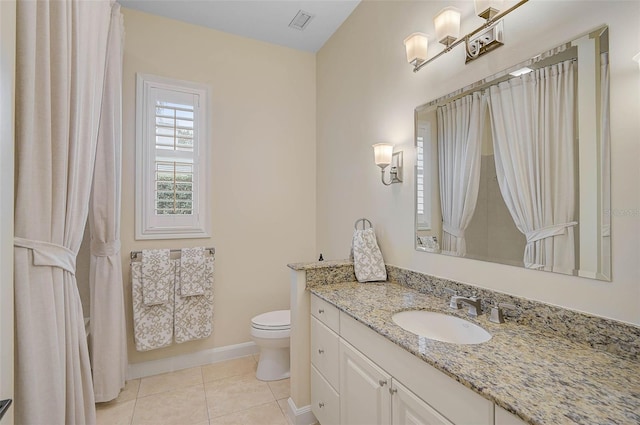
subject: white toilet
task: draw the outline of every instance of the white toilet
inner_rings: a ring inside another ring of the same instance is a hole
[[[290,375],[290,310],[281,310],[264,313],[253,317],[251,321],[251,335],[252,339],[260,349],[260,355],[256,375],[257,379],[264,381],[273,381],[288,378]]]

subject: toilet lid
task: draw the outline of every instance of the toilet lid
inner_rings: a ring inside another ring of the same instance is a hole
[[[280,310],[278,311],[273,311],[261,314],[251,319],[252,326],[258,329],[277,330],[290,329],[290,310]]]

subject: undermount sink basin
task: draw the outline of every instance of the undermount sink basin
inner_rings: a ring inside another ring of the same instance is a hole
[[[404,311],[393,314],[392,321],[405,330],[427,338],[444,342],[460,344],[479,344],[487,341],[491,339],[491,334],[481,327],[475,324],[461,318],[445,314],[430,311],[420,310],[412,310],[408,311]]]

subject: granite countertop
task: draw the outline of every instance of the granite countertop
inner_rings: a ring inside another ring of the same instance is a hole
[[[640,424],[640,362],[572,341],[556,334],[513,323],[496,324],[489,322],[486,313],[474,319],[467,316],[466,309],[456,310],[450,309],[444,300],[395,283],[368,283],[346,282],[311,287],[309,290],[388,339],[488,399],[532,424]],[[474,345],[462,345],[446,343],[419,337],[395,325],[391,318],[393,313],[411,309],[425,309],[459,316],[480,325],[492,334],[492,339],[485,343]]]

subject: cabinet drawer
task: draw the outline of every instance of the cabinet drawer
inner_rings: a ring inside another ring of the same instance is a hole
[[[339,395],[323,377],[313,365],[311,367],[311,410],[321,425],[339,425],[340,421],[340,410]]]
[[[314,317],[311,317],[311,362],[333,387],[335,389],[339,388],[339,336]]]
[[[336,307],[316,296],[312,294],[311,299],[311,314],[335,332],[339,332],[339,311]]]

